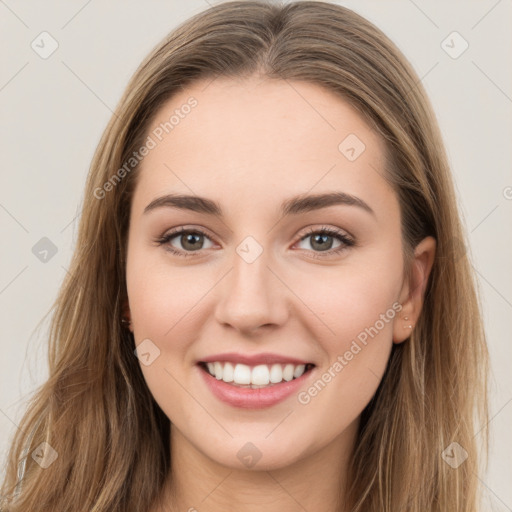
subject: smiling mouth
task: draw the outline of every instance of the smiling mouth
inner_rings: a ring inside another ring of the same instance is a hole
[[[315,365],[311,363],[305,364],[263,364],[252,366],[239,363],[235,364],[228,362],[216,361],[218,362],[199,362],[198,365],[201,369],[217,379],[234,386],[254,389],[271,387],[286,382],[294,380],[300,377],[313,369]]]

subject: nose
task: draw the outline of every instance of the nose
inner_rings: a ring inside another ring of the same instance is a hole
[[[235,252],[233,260],[233,268],[223,280],[219,293],[219,297],[216,309],[216,318],[224,327],[228,326],[241,333],[248,334],[253,334],[259,330],[275,328],[285,323],[289,313],[289,301],[288,289],[277,276],[277,272],[271,267],[264,251],[254,262],[248,263]]]

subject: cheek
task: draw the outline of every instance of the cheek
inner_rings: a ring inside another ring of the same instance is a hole
[[[206,291],[204,286],[200,286],[201,280],[193,277],[194,271],[197,277],[197,270],[181,268],[173,268],[167,263],[163,262],[153,254],[144,254],[142,250],[138,256],[134,250],[127,266],[127,283],[135,342],[137,346],[147,345],[151,354],[157,354],[150,364],[139,363],[146,383],[153,397],[167,416],[173,420],[187,417],[188,413],[182,401],[175,399],[181,395],[188,376],[186,370],[188,349],[194,340],[198,325],[195,313],[202,297]]]
[[[127,265],[127,283],[131,314],[135,332],[135,339],[152,338],[162,343],[164,339],[173,338],[173,347],[177,348],[183,336],[175,336],[175,332],[180,331],[191,323],[190,318],[194,316],[194,308],[201,300],[208,288],[206,284],[208,281],[197,266],[173,268],[166,259],[162,249],[154,250],[150,253],[146,251],[133,251]]]
[[[389,264],[385,271],[378,265],[370,265],[360,268],[349,266],[339,269],[329,268],[325,274],[309,275],[303,279],[294,281],[294,290],[315,316],[307,315],[312,319],[310,328],[314,329],[317,340],[324,340],[329,353],[344,349],[347,343],[362,333],[361,339],[366,331],[375,326],[383,337],[391,337],[393,320],[401,306],[396,302],[399,295],[401,275],[398,265]]]
[[[400,256],[389,259],[384,258],[385,252],[380,251],[380,259],[359,268],[347,266],[334,273],[330,281],[309,279],[308,296],[308,305],[322,321],[312,320],[310,327],[327,360],[320,370],[318,377],[311,388],[304,390],[299,401],[318,414],[326,425],[332,425],[333,432],[357,417],[368,403],[377,390],[388,361],[392,345],[393,324],[398,317],[401,306],[397,301],[402,277]],[[300,293],[307,293],[304,286]]]
[[[332,338],[341,341],[340,349],[345,348],[347,342],[357,338],[364,343],[366,333],[370,331],[374,336],[378,336],[382,339],[390,336],[392,331],[392,325],[396,312],[393,306],[395,295],[392,288],[387,289],[380,284],[370,281],[354,278],[346,281],[344,291],[332,293],[331,298],[329,316],[331,320],[331,328],[334,332]]]

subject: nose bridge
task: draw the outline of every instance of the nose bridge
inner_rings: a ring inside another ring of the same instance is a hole
[[[252,237],[248,237],[235,248],[232,261],[232,269],[226,277],[217,306],[216,316],[218,321],[224,324],[229,324],[238,330],[252,331],[263,325],[278,324],[285,320],[287,307],[284,287],[269,268],[273,266],[269,257],[270,251],[263,250],[262,246]]]

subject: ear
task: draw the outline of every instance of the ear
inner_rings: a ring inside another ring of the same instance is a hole
[[[394,343],[400,343],[409,338],[416,324],[421,312],[424,301],[424,296],[432,266],[434,261],[436,246],[436,240],[430,236],[425,238],[416,246],[412,263],[410,281],[404,282],[400,296],[400,302],[402,305],[402,310],[394,323],[393,332],[393,339]]]
[[[133,329],[131,319],[131,313],[130,311],[128,299],[123,300],[122,311],[122,315],[123,319],[126,319],[130,322],[127,325],[130,331],[133,332]]]

